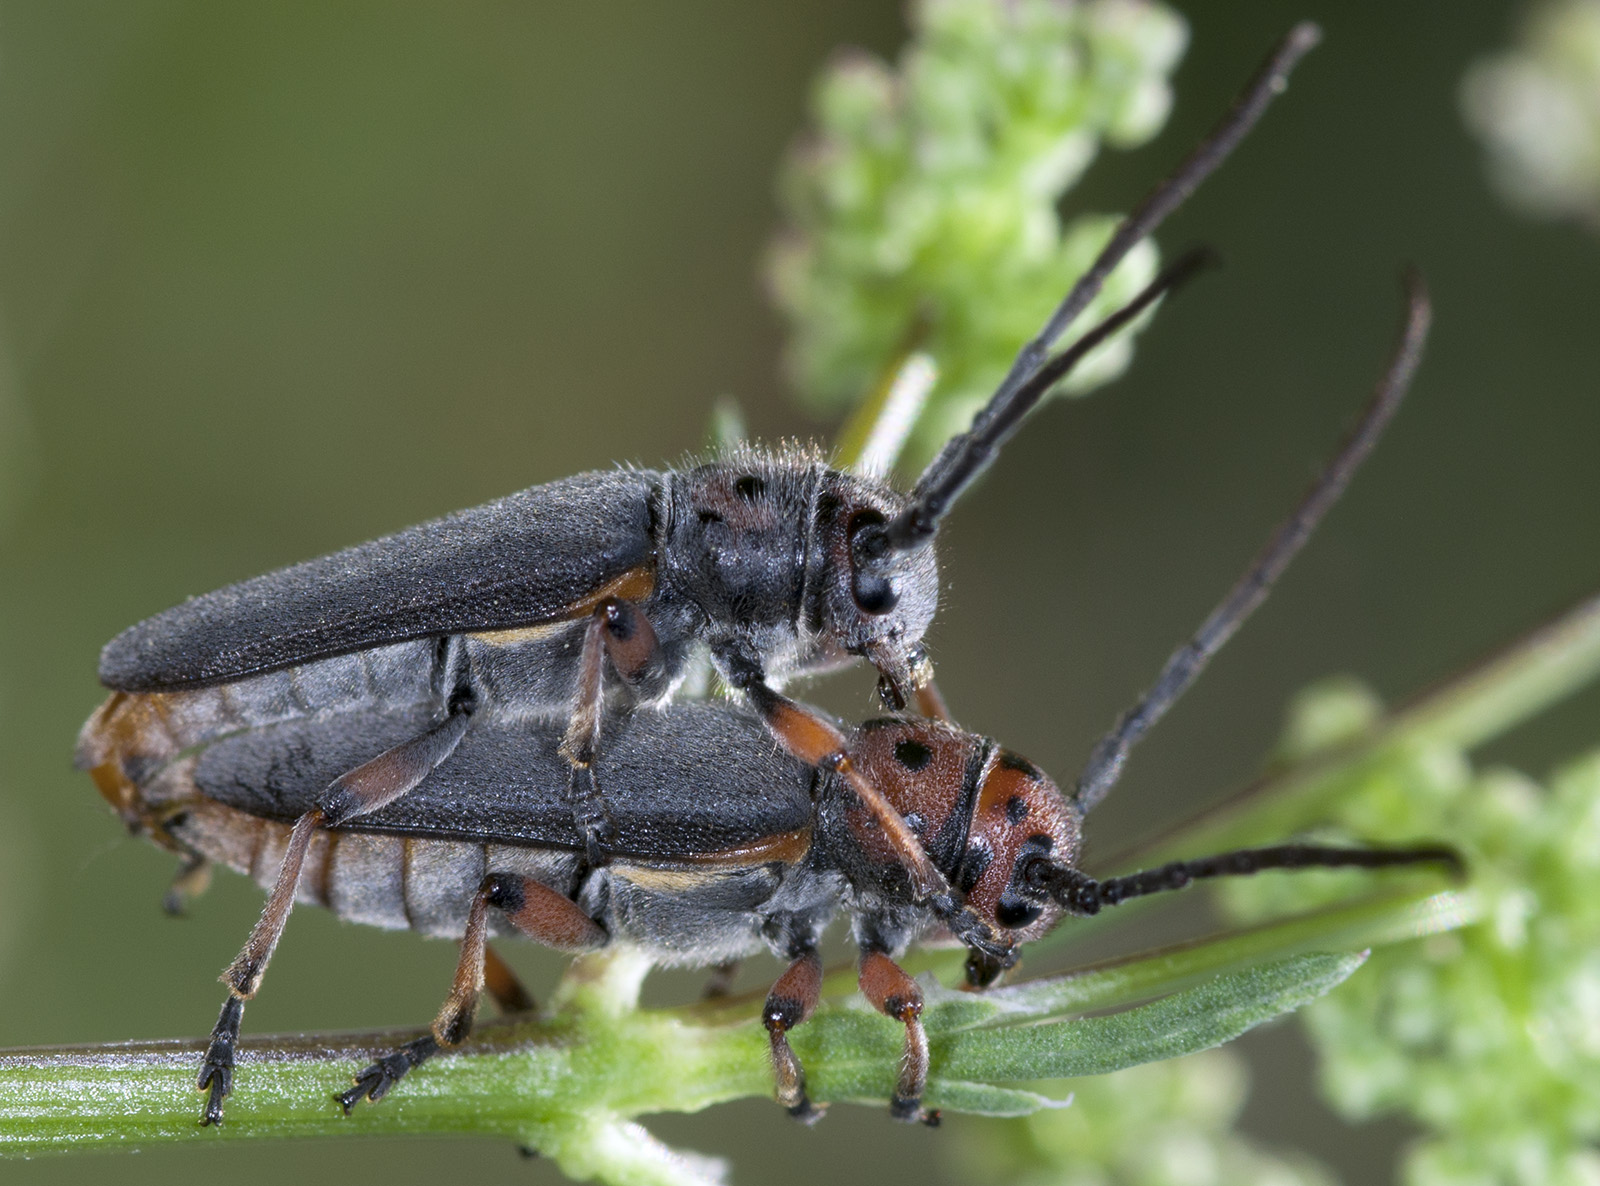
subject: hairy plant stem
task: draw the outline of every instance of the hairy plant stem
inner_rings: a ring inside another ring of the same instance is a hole
[[[396,1133],[494,1134],[513,1139],[555,1160],[571,1175],[631,1183],[703,1182],[707,1167],[656,1145],[631,1118],[660,1111],[694,1111],[729,1099],[772,1094],[757,998],[660,1010],[634,1009],[641,961],[624,954],[576,961],[550,1013],[534,1021],[485,1025],[463,1050],[416,1071],[387,1100],[344,1117],[331,1097],[357,1068],[412,1034],[306,1035],[247,1039],[242,1043],[238,1085],[223,1131],[201,1130],[193,1085],[201,1039],[20,1050],[0,1053],[0,1152],[34,1154],[167,1142]],[[1409,890],[980,995],[946,990],[925,978],[933,1070],[927,1098],[935,1107],[1018,1115],[1046,1105],[1049,1099],[1008,1084],[1104,1072],[1212,1046],[1325,992],[1353,971],[1364,957],[1305,953],[1346,951],[1460,925],[1472,917],[1469,899],[1417,884]],[[899,1028],[847,993],[834,992],[793,1038],[819,1100],[885,1103],[894,1082],[901,1039]]]
[[[414,1034],[305,1035],[248,1039],[242,1044],[238,1085],[223,1132],[200,1129],[194,1080],[202,1039],[0,1051],[0,1153],[35,1154],[165,1142],[396,1133],[495,1134],[540,1151],[574,1177],[645,1186],[714,1182],[718,1166],[659,1145],[633,1118],[661,1111],[695,1111],[726,1100],[772,1094],[766,1039],[756,997],[662,1010],[638,1010],[637,995],[648,964],[635,952],[576,959],[545,1014],[536,1020],[486,1025],[462,1050],[412,1073],[388,1099],[345,1118],[331,1098],[356,1069]],[[951,992],[924,976],[932,1066],[927,1099],[933,1107],[1014,1116],[1048,1105],[1049,1099],[1015,1084],[1105,1072],[1213,1046],[1325,992],[1361,963],[1363,949],[1468,925],[1479,910],[1471,888],[1441,889],[1437,875],[1397,874],[1386,891],[1293,917],[982,994]],[[1434,746],[1472,747],[1514,726],[1600,674],[1600,598],[1594,598],[1385,718],[1360,740],[1248,787],[1214,812],[1168,833],[1140,854],[1143,861],[1281,836],[1318,821],[1328,802],[1381,767]],[[884,1103],[894,1085],[901,1029],[856,997],[851,973],[829,976],[821,1009],[791,1036],[817,1100]],[[953,960],[933,952],[921,966],[952,970]],[[1098,930],[1126,912],[1092,920]]]
[[[576,960],[545,1014],[536,1020],[485,1025],[463,1050],[415,1072],[385,1101],[344,1118],[331,1097],[358,1067],[412,1035],[403,1032],[254,1038],[242,1044],[238,1090],[222,1133],[199,1129],[193,1079],[203,1040],[0,1051],[0,1152],[31,1154],[172,1141],[395,1133],[497,1134],[537,1149],[573,1175],[621,1183],[688,1183],[714,1180],[715,1166],[661,1147],[632,1119],[659,1111],[692,1111],[735,1098],[771,1095],[771,1076],[757,997],[653,1011],[635,1007],[646,961],[627,951]],[[1318,995],[1354,970],[1361,957],[1333,955],[1464,926],[1477,916],[1471,888],[1441,889],[1436,876],[1402,874],[1382,893],[1177,947],[1128,957],[980,995],[946,991],[925,976],[933,1070],[927,1098],[934,1107],[1016,1115],[1048,1104],[1046,1098],[1012,1084],[1101,1072],[1205,1048]],[[1438,745],[1470,747],[1510,728],[1600,674],[1600,599],[1596,597],[1389,716],[1361,740],[1248,788],[1213,814],[1171,832],[1143,854],[1148,859],[1277,836],[1315,821],[1323,804],[1388,761]],[[819,1100],[883,1103],[893,1086],[901,1032],[855,997],[849,972],[829,977],[823,1006],[792,1038]],[[923,966],[951,967],[935,953]]]

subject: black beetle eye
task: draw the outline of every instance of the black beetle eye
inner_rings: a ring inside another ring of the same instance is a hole
[[[848,528],[852,562],[852,594],[857,605],[863,612],[874,615],[883,615],[893,610],[898,602],[898,593],[887,576],[875,571],[865,570],[857,538],[863,528],[881,525],[885,518],[876,511],[864,510],[853,515]]]
[[[1001,925],[1011,929],[1017,929],[1027,926],[1038,918],[1042,912],[1042,906],[1038,903],[1014,896],[1008,892],[999,901],[995,915],[996,919]]]
[[[868,614],[879,615],[886,614],[894,609],[898,601],[898,595],[888,578],[868,575],[858,572],[854,575],[853,588],[853,596],[859,608]]]
[[[765,491],[765,481],[758,476],[749,474],[739,477],[734,484],[734,490],[739,497],[748,502],[753,502],[762,496]]]

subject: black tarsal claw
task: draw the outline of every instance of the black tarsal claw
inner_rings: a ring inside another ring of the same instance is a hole
[[[372,1102],[379,1102],[410,1068],[410,1064],[402,1053],[397,1053],[376,1061],[363,1070],[356,1078],[354,1086],[336,1097],[346,1115],[350,1115],[356,1105],[364,1098]]]
[[[244,1004],[240,998],[230,996],[225,1003],[218,1021],[213,1030],[197,1079],[197,1090],[210,1092],[201,1117],[201,1126],[220,1126],[223,1122],[223,1103],[231,1092],[235,1060],[234,1046],[239,1030]]]
[[[363,1099],[376,1103],[384,1098],[405,1074],[437,1051],[438,1045],[431,1035],[408,1044],[397,1051],[374,1061],[356,1076],[354,1086],[335,1096],[345,1115],[350,1115],[357,1104]]]
[[[232,1072],[231,1059],[227,1065],[212,1061],[209,1053],[200,1073],[197,1086],[200,1090],[210,1090],[201,1118],[201,1126],[220,1126],[223,1122],[223,1102],[231,1092]]]

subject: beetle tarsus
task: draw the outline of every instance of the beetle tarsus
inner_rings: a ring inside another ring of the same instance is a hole
[[[197,1080],[197,1090],[210,1092],[201,1117],[201,1126],[220,1126],[223,1122],[223,1103],[231,1092],[235,1060],[235,1047],[241,1024],[244,1001],[239,997],[230,995],[223,1007],[213,1031]]]
[[[789,1116],[807,1127],[815,1126],[826,1114],[827,1110],[826,1105],[817,1105],[806,1096],[802,1095],[800,1101],[786,1109]]]
[[[334,1097],[339,1102],[344,1113],[348,1116],[362,1099],[377,1103],[411,1070],[439,1052],[441,1046],[430,1033],[411,1042],[398,1050],[373,1062],[355,1077],[354,1086]]]
[[[901,1096],[897,1093],[891,1096],[890,1105],[890,1114],[892,1119],[909,1124],[925,1124],[930,1127],[939,1127],[940,1116],[937,1111],[928,1112],[923,1109],[921,1099]]]
[[[591,765],[583,765],[572,768],[569,785],[569,793],[574,824],[584,846],[585,860],[590,868],[604,866],[608,861],[608,851],[615,842],[616,830]]]
[[[768,1018],[769,1041],[775,1077],[775,1098],[794,1118],[803,1119],[815,1110],[807,1094],[803,1067],[787,1040],[785,1027],[775,1024]]]
[[[200,1090],[209,1089],[209,1095],[200,1122],[202,1126],[221,1126],[224,1118],[223,1102],[231,1092],[232,1067],[213,1066],[209,1065],[201,1071]]]
[[[924,1003],[921,991],[913,979],[881,950],[869,948],[863,952],[859,968],[859,986],[862,993],[875,1008],[905,1026],[905,1038],[898,1080],[890,1101],[891,1116],[897,1120],[937,1124],[937,1114],[925,1112],[921,1104],[929,1069],[929,1051],[926,1033],[921,1021]]]
[[[362,1098],[377,1103],[405,1074],[445,1048],[455,1048],[469,1036],[489,964],[487,913],[491,875],[475,894],[468,911],[458,964],[451,990],[428,1034],[371,1063],[356,1078],[354,1086],[336,1097],[347,1115]],[[531,1001],[513,979],[513,1004]],[[512,976],[509,970],[495,957],[499,970],[496,975]]]
[[[253,996],[278,941],[291,908],[309,845],[323,818],[316,808],[299,817],[291,830],[280,868],[263,913],[238,956],[223,973],[222,980],[231,990],[214,1029],[199,1074],[197,1088],[211,1092],[201,1120],[202,1125],[221,1125],[224,1100],[231,1091],[235,1044],[238,1039],[245,1000]]]
[[[775,1099],[795,1118],[809,1125],[821,1118],[822,1110],[812,1103],[807,1093],[804,1069],[787,1038],[788,1032],[809,1018],[821,999],[822,963],[813,938],[807,938],[791,946],[794,957],[789,967],[770,990],[763,1009],[763,1023],[768,1030],[775,1081]]]

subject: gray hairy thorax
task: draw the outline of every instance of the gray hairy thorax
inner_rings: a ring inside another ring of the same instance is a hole
[[[931,546],[899,555],[891,578],[898,603],[885,613],[867,613],[855,601],[850,544],[859,524],[885,521],[902,511],[907,500],[884,483],[829,468],[815,449],[793,448],[776,451],[742,448],[718,460],[665,475],[657,526],[658,591],[645,608],[663,639],[675,631],[696,634],[725,672],[730,661],[759,667],[767,682],[778,688],[795,676],[826,671],[883,647],[903,657],[919,642],[937,611],[937,564]]]
[[[813,627],[804,613],[820,482],[824,470],[816,459],[751,452],[669,475],[663,491],[657,548],[658,589],[645,608],[661,639],[675,632],[695,634],[716,653],[732,646],[747,654],[761,656],[767,678],[781,682],[816,659]]]

